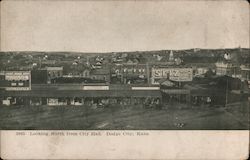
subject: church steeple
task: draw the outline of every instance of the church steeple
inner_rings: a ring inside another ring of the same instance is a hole
[[[169,61],[174,61],[174,57],[173,52],[171,49],[169,57]]]

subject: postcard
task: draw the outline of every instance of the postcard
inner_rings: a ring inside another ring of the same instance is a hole
[[[1,5],[1,40],[0,63],[0,118],[1,140],[1,159],[8,159],[247,159],[249,154],[249,118],[250,88],[249,5],[246,1],[194,1],[188,0],[170,1],[118,1],[96,1],[58,0],[52,1],[42,0],[38,1],[28,0],[2,0]]]

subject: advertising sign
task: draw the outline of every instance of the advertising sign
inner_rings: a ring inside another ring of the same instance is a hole
[[[0,87],[3,88],[7,89],[5,90],[18,91],[24,91],[31,90],[31,72],[29,71],[6,71],[5,73],[5,77],[4,82],[2,82]]]
[[[191,68],[181,68],[177,69],[174,69],[170,70],[170,75],[169,79],[175,81],[192,81],[193,76],[193,72]]]
[[[23,80],[25,81],[30,79],[30,72],[16,72],[18,71],[14,72],[14,71],[12,72],[6,72],[5,75],[5,80],[13,81],[11,80],[16,81]]]
[[[4,88],[8,91],[26,91],[31,90],[30,87],[6,87]]]
[[[183,82],[186,81],[192,81],[193,75],[193,73],[192,68],[152,68],[152,79],[154,80],[159,79],[163,79],[163,78],[175,81]]]
[[[152,68],[152,78],[169,78],[170,70],[169,68]]]
[[[109,86],[83,86],[83,90],[109,90]]]

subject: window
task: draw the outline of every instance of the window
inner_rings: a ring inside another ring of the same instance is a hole
[[[18,85],[19,86],[24,86],[24,83],[23,82],[19,82]]]

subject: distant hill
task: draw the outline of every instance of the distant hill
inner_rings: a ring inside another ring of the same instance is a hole
[[[137,58],[141,62],[155,62],[157,61],[155,57],[162,57],[162,61],[168,60],[170,52],[172,51],[175,58],[178,57],[182,59],[186,63],[214,63],[218,61],[222,61],[224,58],[224,54],[228,53],[233,57],[232,60],[236,63],[250,63],[250,48],[238,48],[216,49],[208,49],[192,48],[194,49],[178,50],[165,50],[143,51],[120,52],[108,52],[100,53],[92,52],[94,53],[86,52],[68,52],[64,51],[60,52],[61,51],[55,52],[30,51],[22,51],[4,52],[0,52],[0,59],[4,60],[6,56],[11,57],[15,59],[22,59],[20,58],[21,55],[26,56],[31,55],[34,57],[40,58],[45,55],[49,55],[50,59],[61,60],[66,59],[71,60],[77,59],[78,56],[80,56],[85,59],[86,57],[90,58],[98,56],[106,57],[105,58],[110,60],[111,56],[116,56],[121,57],[124,55]]]

